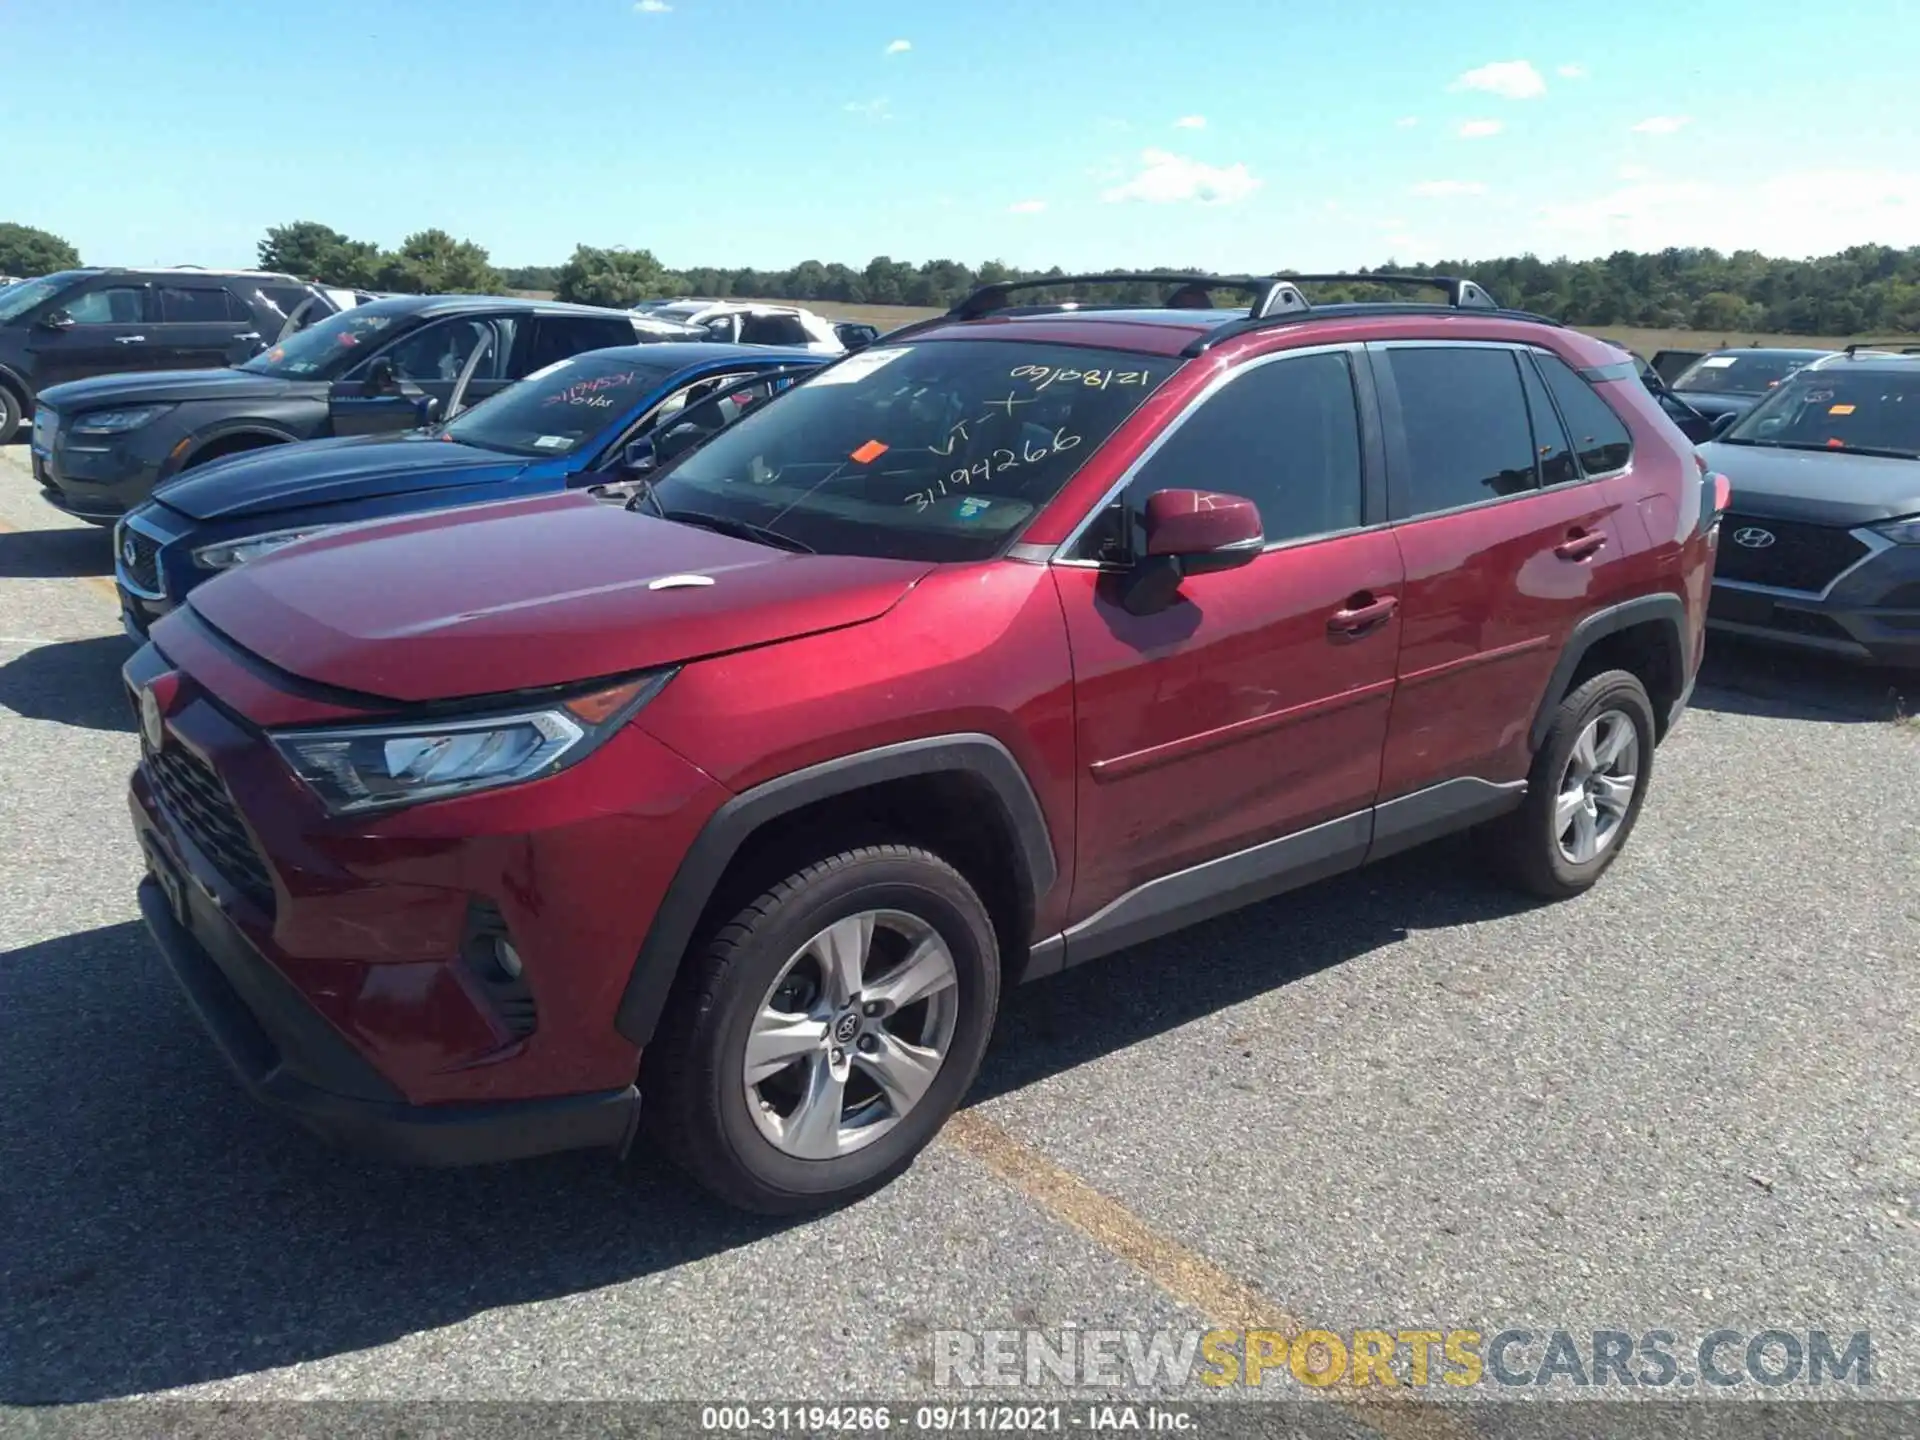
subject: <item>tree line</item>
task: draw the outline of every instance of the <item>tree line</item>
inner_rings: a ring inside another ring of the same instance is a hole
[[[1863,244],[1832,255],[1793,261],[1755,252],[1673,247],[1653,253],[1619,251],[1601,259],[1577,261],[1530,256],[1379,267],[1374,273],[1466,276],[1487,288],[1503,303],[1580,325],[1811,335],[1906,334],[1920,332],[1920,250]],[[860,267],[811,259],[787,269],[668,267],[646,248],[578,246],[564,265],[496,267],[483,246],[434,228],[410,234],[392,251],[316,222],[298,221],[269,229],[258,245],[259,265],[336,285],[403,293],[496,293],[507,289],[551,292],[564,300],[619,306],[673,294],[928,307],[951,305],[980,283],[1063,276],[1063,270],[1025,271],[990,260],[976,267],[948,259],[912,263],[879,255]],[[79,264],[78,252],[59,237],[21,225],[0,223],[0,274],[31,275]],[[1372,299],[1398,292],[1364,284],[1323,288],[1316,299]],[[1121,286],[1114,299],[1147,301],[1159,298],[1161,286]]]

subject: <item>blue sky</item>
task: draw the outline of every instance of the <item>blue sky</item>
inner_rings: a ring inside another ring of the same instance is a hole
[[[0,93],[0,130],[12,177],[0,216],[62,233],[93,263],[249,263],[267,225],[312,218],[387,246],[430,224],[481,242],[499,264],[560,262],[576,242],[650,247],[666,263],[786,266],[808,258],[863,264],[873,254],[1064,266],[1192,264],[1233,271],[1535,253],[1551,256],[1692,243],[1802,256],[1865,241],[1920,245],[1920,89],[1911,82],[1920,11],[1907,0],[1745,0],[1737,6],[1492,0],[1304,5],[1277,0],[544,0],[307,0],[303,3],[0,0],[0,31],[10,55]]]

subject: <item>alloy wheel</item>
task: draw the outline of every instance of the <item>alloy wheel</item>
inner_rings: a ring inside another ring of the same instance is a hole
[[[1556,840],[1562,857],[1573,864],[1584,865],[1597,858],[1615,842],[1628,815],[1637,788],[1640,753],[1639,735],[1630,716],[1619,710],[1605,710],[1585,725],[1569,756],[1557,790],[1554,818]]]

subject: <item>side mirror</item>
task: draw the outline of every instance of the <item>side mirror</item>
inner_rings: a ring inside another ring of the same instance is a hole
[[[1710,438],[1717,438],[1727,430],[1740,418],[1738,414],[1730,412],[1716,417],[1712,423],[1710,434]]]
[[[420,397],[416,402],[415,409],[419,424],[422,428],[433,425],[441,418],[442,404],[438,397],[428,395]]]
[[[1122,599],[1123,606],[1132,614],[1150,614],[1171,604],[1182,579],[1242,567],[1262,554],[1265,533],[1256,505],[1245,497],[1206,491],[1175,489],[1156,492],[1148,497],[1145,509],[1145,554],[1129,572]]]
[[[638,472],[654,468],[656,461],[655,445],[651,437],[643,436],[630,442],[621,452],[619,466],[622,471]]]
[[[74,328],[77,322],[68,310],[61,308],[49,312],[40,319],[40,325],[48,329],[58,331],[66,331]]]
[[[384,357],[377,357],[369,363],[362,380],[362,394],[371,397],[389,394],[398,391],[392,362]]]

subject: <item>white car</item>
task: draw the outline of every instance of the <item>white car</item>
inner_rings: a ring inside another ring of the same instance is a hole
[[[816,354],[839,355],[848,349],[829,320],[801,307],[718,300],[683,299],[666,302],[645,302],[634,308],[649,318],[699,326],[715,341],[800,349]]]

